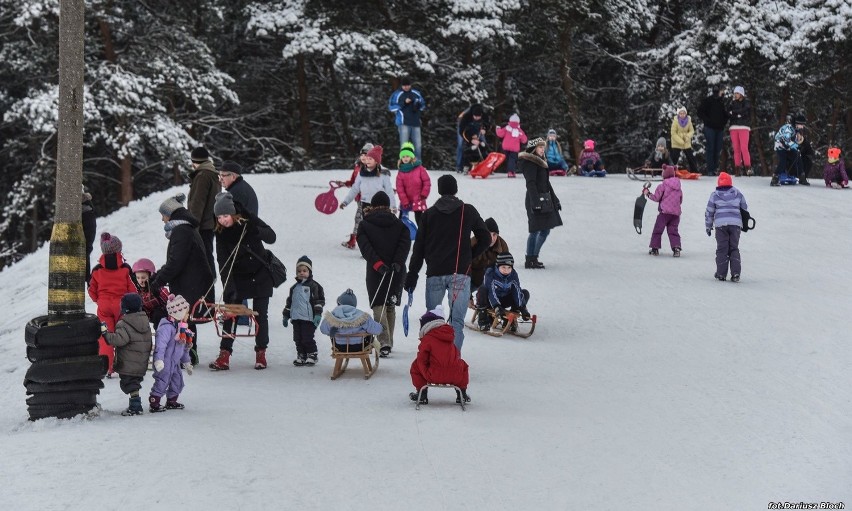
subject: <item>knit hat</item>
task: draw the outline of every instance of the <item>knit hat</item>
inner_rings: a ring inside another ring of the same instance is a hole
[[[189,303],[180,295],[174,295],[170,294],[166,306],[167,313],[171,318],[180,320],[184,318],[185,314],[189,311],[190,307]]]
[[[355,294],[351,288],[345,291],[338,297],[337,302],[338,305],[349,305],[353,307],[357,307],[357,298]]]
[[[379,191],[374,194],[371,200],[370,205],[374,207],[390,207],[390,200],[388,195],[383,191]]]
[[[584,141],[584,149],[589,150],[594,150],[595,146],[595,142],[592,139],[588,139]]]
[[[400,159],[405,156],[412,158],[416,157],[414,150],[415,148],[412,142],[406,142],[401,146],[401,150],[399,154]]]
[[[520,119],[518,115],[516,114],[512,114],[509,119],[509,122],[515,122],[519,123],[520,121]]]
[[[551,128],[551,129],[548,130],[547,135],[549,136],[554,135],[552,136],[557,136],[557,134],[556,130]]]
[[[724,186],[732,186],[732,179],[731,175],[725,172],[721,172],[718,176],[717,182],[717,186],[721,187]]]
[[[368,142],[361,147],[360,154],[367,154],[374,146],[372,143]]]
[[[123,314],[138,312],[142,309],[142,300],[139,294],[135,293],[126,293],[122,298],[120,302],[120,309]]]
[[[304,255],[297,260],[296,268],[297,272],[300,266],[304,266],[308,268],[308,270],[312,272],[312,262],[311,260],[308,256]]]
[[[167,217],[171,217],[173,213],[177,210],[185,207],[183,203],[186,199],[186,196],[182,193],[180,193],[164,201],[159,207],[159,211],[163,216]]]
[[[114,254],[122,252],[122,243],[118,237],[110,235],[107,231],[101,234],[100,241],[101,249],[103,254]]]
[[[219,172],[230,172],[239,175],[242,173],[243,169],[239,164],[235,162],[230,160],[226,160],[222,165]]]
[[[412,85],[413,80],[411,76],[405,75],[407,76],[402,76],[400,79],[400,84],[401,86]]]
[[[663,165],[662,166],[662,177],[665,179],[670,177],[674,177],[676,173],[676,166],[672,165],[665,164]]]
[[[526,152],[532,153],[537,146],[542,146],[546,145],[546,141],[541,137],[537,137],[528,141],[526,149]]]
[[[682,106],[677,109],[677,113],[679,114],[682,112],[685,114],[687,114],[687,109],[684,107]]]
[[[367,156],[375,160],[379,164],[381,164],[383,152],[383,147],[379,145],[375,145],[367,151],[366,156]]]
[[[214,216],[225,215],[236,215],[236,210],[232,194],[228,192],[220,192],[215,197],[215,202],[213,208]]]
[[[425,326],[429,322],[437,320],[444,320],[444,313],[441,305],[438,305],[435,309],[431,310],[423,315],[420,320],[421,327]]]
[[[736,86],[733,91],[734,94],[739,94],[745,96],[745,91],[743,87],[741,86]]]
[[[504,252],[497,255],[496,260],[496,265],[499,266],[506,265],[514,267],[514,260],[512,255],[508,252]]]
[[[806,125],[807,121],[803,114],[799,113],[794,116],[794,124],[799,125]]]
[[[499,229],[497,224],[495,220],[491,217],[489,217],[489,218],[485,220],[485,224],[489,232],[499,234]]]
[[[470,112],[472,116],[482,116],[484,112],[483,106],[482,105],[477,103],[477,104],[472,105],[470,108]]]
[[[208,160],[210,156],[208,151],[204,146],[199,146],[191,151],[191,161],[195,163],[202,163]]]
[[[829,161],[831,162],[835,162],[839,160],[841,153],[841,149],[836,147],[831,147],[828,149],[827,156]]]
[[[451,195],[456,195],[458,192],[458,185],[456,180],[454,176],[447,174],[440,176],[437,182],[438,186],[438,191],[440,196]]]
[[[155,273],[156,268],[153,262],[149,259],[145,258],[141,258],[135,262],[132,266],[132,273],[143,271],[147,272],[151,274]]]
[[[666,139],[663,137],[659,137],[661,138],[658,138],[656,143],[656,147],[663,146],[661,147],[666,147]]]

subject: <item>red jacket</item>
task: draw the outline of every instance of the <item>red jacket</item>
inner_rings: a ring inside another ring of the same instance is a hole
[[[468,365],[460,356],[460,352],[454,344],[454,331],[451,325],[444,323],[440,323],[426,331],[421,338],[417,356],[411,367],[412,382],[416,388],[420,388],[428,383],[447,384],[454,385],[466,390],[469,380]]]
[[[400,205],[401,209],[408,209],[417,212],[427,210],[426,199],[429,195],[431,187],[431,182],[427,170],[421,165],[419,165],[408,171],[399,170],[396,179],[396,190],[400,200]]]
[[[137,289],[131,277],[131,267],[125,262],[121,253],[115,254],[103,254],[99,259],[99,264],[93,268],[88,290],[89,295],[96,304],[101,300],[119,300],[127,293],[136,293]]]

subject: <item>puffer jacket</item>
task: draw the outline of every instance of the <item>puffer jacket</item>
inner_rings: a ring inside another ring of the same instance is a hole
[[[424,325],[420,331],[420,342],[416,359],[412,363],[410,370],[412,382],[416,388],[420,388],[428,383],[449,384],[457,386],[466,390],[469,382],[469,371],[468,364],[461,358],[460,353],[454,342],[455,335],[452,326],[441,320],[435,320]]]
[[[495,243],[474,259],[471,264],[471,271],[470,273],[472,289],[477,289],[483,282],[485,273],[487,269],[495,264],[497,255],[501,253],[510,252],[508,245],[504,239],[498,235]],[[477,243],[477,238],[471,237],[471,246],[474,247]]]
[[[830,186],[832,182],[837,182],[845,187],[849,180],[843,159],[841,159],[833,163],[826,163],[824,167],[823,175],[826,186]]]
[[[749,210],[745,198],[739,190],[732,186],[720,186],[711,195],[708,202],[705,214],[705,228],[718,227],[729,225],[737,226],[742,228],[742,215],[740,209]]]
[[[489,303],[492,308],[497,307],[500,303],[502,298],[508,295],[513,295],[514,302],[520,306],[525,306],[523,293],[517,272],[513,269],[509,275],[503,275],[497,268],[496,264],[486,271],[483,286],[485,286]]]
[[[665,214],[680,216],[682,211],[681,207],[683,196],[680,179],[673,176],[665,179],[648,198],[653,201],[659,203],[658,211]]]
[[[687,116],[687,121],[686,125],[682,127],[679,122],[679,117],[675,115],[671,125],[671,145],[672,149],[692,149],[692,139],[694,135],[694,129],[691,117]]]
[[[498,137],[503,139],[502,144],[503,151],[520,152],[522,144],[527,144],[527,136],[520,127],[520,123],[515,121],[511,121],[504,127],[496,127],[496,133]]]
[[[113,366],[113,370],[121,376],[130,376],[145,377],[152,348],[152,332],[148,317],[144,311],[126,314],[117,322],[114,332],[106,332],[103,336],[107,343],[116,348]]]
[[[397,194],[399,195],[400,205],[401,209],[405,209],[417,212],[427,210],[426,200],[430,194],[431,186],[431,181],[428,173],[419,160],[408,164],[400,164],[396,179]]]
[[[379,335],[383,329],[381,324],[377,322],[367,313],[349,305],[340,305],[331,311],[326,311],[320,326],[320,331],[324,334],[334,338],[336,344],[360,344],[363,340],[360,334]]]
[[[131,277],[131,268],[125,261],[121,253],[114,254],[102,254],[97,265],[93,268],[88,290],[89,295],[96,304],[101,299],[112,300],[120,300],[127,293],[136,293],[136,287]]]
[[[348,206],[359,194],[362,203],[370,203],[374,194],[380,191],[384,191],[390,199],[391,207],[396,209],[396,195],[394,192],[389,173],[387,175],[379,165],[372,171],[365,168],[360,171],[350,190],[341,203]]]

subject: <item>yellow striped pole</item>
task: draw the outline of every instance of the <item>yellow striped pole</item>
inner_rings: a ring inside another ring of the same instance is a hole
[[[56,222],[53,227],[50,243],[49,254],[48,313],[50,324],[56,324],[71,321],[82,318],[85,313],[85,283],[86,255],[82,222],[66,223]]]

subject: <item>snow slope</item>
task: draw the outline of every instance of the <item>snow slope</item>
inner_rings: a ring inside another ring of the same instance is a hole
[[[287,290],[279,288],[273,298],[268,370],[253,371],[252,342],[237,341],[230,372],[214,373],[199,367],[181,397],[188,409],[133,418],[117,415],[128,404],[116,381],[108,379],[99,399],[104,411],[95,419],[27,421],[23,380],[27,367],[23,336],[25,322],[46,311],[47,248],[0,273],[0,285],[7,303],[0,329],[0,465],[0,509],[336,509],[485,510],[544,509],[766,509],[769,501],[852,503],[852,401],[848,323],[850,275],[849,192],[812,187],[769,188],[767,178],[735,179],[757,220],[757,230],[742,235],[743,281],[738,284],[713,280],[715,242],[704,235],[703,210],[715,181],[684,182],[683,257],[673,260],[665,237],[661,257],[646,255],[656,205],[650,202],[645,213],[646,235],[636,236],[631,221],[633,202],[642,186],[619,175],[604,179],[554,178],[566,225],[553,231],[541,254],[546,271],[517,270],[532,295],[530,308],[540,319],[532,339],[492,338],[468,330],[463,355],[471,367],[471,406],[462,413],[448,390],[430,392],[430,404],[416,411],[406,395],[411,389],[408,370],[417,348],[416,333],[403,337],[399,312],[394,357],[382,360],[377,375],[365,382],[355,366],[341,380],[331,381],[328,339],[318,337],[322,358],[315,368],[294,368],[292,334],[277,321]],[[299,255],[308,254],[331,303],[348,286],[365,302],[364,263],[359,254],[338,246],[352,227],[352,209],[326,216],[314,211],[313,198],[348,170],[247,176],[260,195],[260,216],[279,233],[272,248],[292,272]],[[526,235],[523,180],[497,176],[484,181],[460,180],[460,197],[497,220],[517,262],[523,260]],[[174,190],[138,201],[99,222],[99,227],[121,237],[128,260],[147,257],[162,265],[166,244],[156,206]],[[219,347],[209,324],[200,331],[201,360],[211,361]],[[424,278],[421,274],[411,321],[423,313]]]

